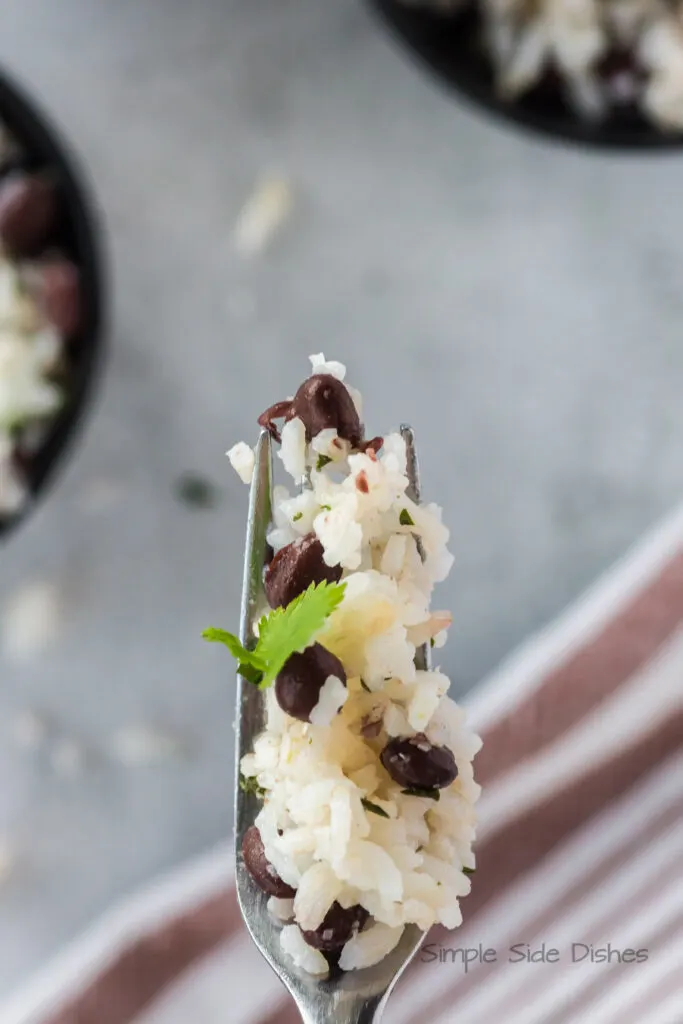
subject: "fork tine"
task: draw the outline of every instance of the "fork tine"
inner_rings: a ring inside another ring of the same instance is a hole
[[[272,469],[272,440],[268,431],[262,430],[255,450],[255,467],[250,492],[245,553],[241,610],[240,633],[241,642],[246,645],[254,637],[255,614],[261,587],[261,575],[265,559],[266,535],[271,515]]]
[[[419,466],[413,428],[406,424],[401,424],[400,433],[406,445],[406,470],[409,482],[406,493],[417,505],[421,502],[421,492]],[[416,649],[415,664],[417,669],[427,671],[431,669],[431,645],[425,644]],[[420,537],[416,537],[417,549],[424,562],[425,555],[423,545]]]
[[[400,426],[400,433],[406,445],[406,468],[409,484],[406,493],[416,504],[420,504],[420,481],[419,466],[415,444],[415,438],[413,428],[405,423]]]
[[[240,624],[240,640],[246,647],[253,641],[262,592],[262,576],[266,547],[266,536],[271,516],[272,478],[272,441],[269,433],[263,430],[256,445],[254,474],[251,485],[246,537]],[[239,787],[241,757],[251,751],[254,738],[263,726],[262,694],[251,684],[247,682],[237,673],[235,768],[235,793],[234,818],[236,849],[237,855],[243,834],[252,822],[256,809],[255,799],[244,794]]]

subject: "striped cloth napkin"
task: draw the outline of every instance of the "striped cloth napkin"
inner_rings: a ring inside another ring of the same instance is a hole
[[[386,1024],[492,1024],[683,1024],[683,659],[683,509],[662,526],[559,621],[524,647],[469,702],[471,720],[486,741],[477,761],[477,777],[484,787],[474,889],[463,905],[465,924],[455,933],[434,932],[389,1003]],[[226,846],[119,908],[0,1011],[0,1024],[270,1024],[296,1024],[300,1020],[284,989],[251,945],[240,920],[229,875],[231,854]]]

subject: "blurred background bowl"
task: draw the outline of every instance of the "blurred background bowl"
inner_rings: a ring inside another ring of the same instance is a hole
[[[623,108],[596,123],[579,117],[563,96],[559,83],[555,84],[550,78],[514,101],[503,100],[496,92],[492,64],[482,45],[482,25],[476,0],[458,12],[440,13],[404,6],[400,0],[369,0],[371,7],[376,10],[395,35],[422,65],[428,67],[437,78],[479,107],[511,123],[562,141],[622,151],[667,150],[683,144],[683,134],[664,132],[640,115],[635,108]]]
[[[99,232],[88,190],[61,135],[27,97],[22,89],[0,72],[0,120],[18,145],[20,167],[29,171],[50,170],[56,177],[62,203],[62,211],[58,232],[50,241],[75,263],[79,271],[83,309],[80,329],[66,344],[67,374],[67,393],[63,410],[47,426],[44,439],[37,451],[22,460],[31,496],[27,505],[16,517],[0,519],[0,542],[6,539],[44,495],[83,423],[102,360],[104,306]],[[16,169],[16,162],[10,161],[0,173],[4,175]]]

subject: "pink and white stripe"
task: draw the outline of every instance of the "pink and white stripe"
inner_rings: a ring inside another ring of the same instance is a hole
[[[466,975],[459,963],[418,963],[408,972],[387,1012],[387,1024],[488,1024],[496,1019],[512,1024],[674,1024],[683,1023],[683,785],[683,509],[618,566],[555,625],[533,639],[474,694],[469,704],[471,719],[486,741],[475,767],[484,790],[474,887],[464,906],[465,925],[454,934],[432,933],[428,941],[458,948],[482,946],[499,950],[497,963],[471,964]],[[296,1024],[298,1017],[281,986],[249,942],[236,910],[227,847],[213,854],[118,911],[0,1010],[0,1024],[184,1024],[193,1018],[205,1024]],[[572,942],[648,950],[648,960],[634,964],[570,962]],[[560,963],[511,964],[506,957],[510,944],[560,948]]]

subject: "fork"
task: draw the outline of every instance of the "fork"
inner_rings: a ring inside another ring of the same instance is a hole
[[[333,975],[323,981],[300,970],[282,952],[279,941],[279,928],[267,909],[267,897],[253,882],[243,862],[241,847],[244,834],[253,823],[260,807],[257,798],[239,787],[240,763],[243,756],[252,751],[255,738],[265,728],[263,693],[237,675],[237,688],[235,795],[235,825],[236,887],[242,916],[256,946],[291,994],[305,1024],[379,1024],[390,995],[400,976],[419,950],[425,934],[415,926],[406,927],[398,946],[375,967]],[[256,449],[254,474],[250,494],[241,608],[240,639],[246,647],[255,637],[255,626],[266,607],[262,581],[266,550],[266,534],[271,518],[272,471],[272,439],[266,430],[261,433]],[[419,471],[412,428],[403,424],[401,434],[406,444],[408,486],[407,493],[417,503],[420,497]],[[430,647],[426,645],[416,652],[416,667],[427,670],[430,663]]]

